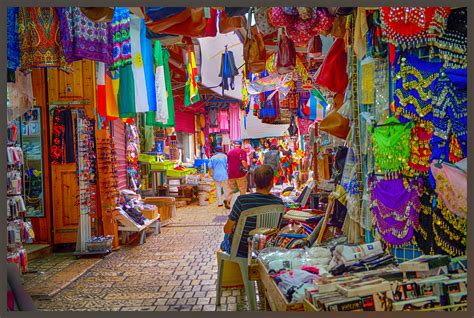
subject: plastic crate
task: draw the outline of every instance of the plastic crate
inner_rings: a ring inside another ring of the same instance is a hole
[[[150,169],[153,170],[169,170],[174,168],[175,163],[172,161],[164,161],[160,162],[154,162],[149,165],[151,166]]]
[[[187,175],[194,173],[197,170],[193,168],[185,168],[181,170],[178,170],[172,169],[166,170],[166,175],[169,177],[184,177]]]
[[[209,159],[196,159],[194,162],[194,166],[195,168],[199,168],[200,169],[204,164],[206,167],[207,168],[209,164]]]

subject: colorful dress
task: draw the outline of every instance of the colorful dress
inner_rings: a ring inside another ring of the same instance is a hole
[[[18,33],[20,52],[21,72],[28,73],[34,67],[59,67],[65,71],[70,72],[72,67],[66,61],[61,44],[60,33],[60,21],[55,8],[45,7],[20,7],[18,14]]]
[[[82,59],[87,59],[105,63],[109,65],[113,64],[112,32],[111,23],[97,23],[92,21],[84,15],[79,7],[63,7],[57,9],[60,21],[60,25],[61,41],[67,62],[71,62]]]

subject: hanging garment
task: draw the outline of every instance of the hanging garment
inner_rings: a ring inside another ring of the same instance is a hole
[[[234,56],[232,51],[228,51],[226,47],[225,52],[222,54],[220,71],[218,76],[223,78],[220,84],[218,85],[222,87],[222,96],[225,90],[234,90],[235,88],[234,81],[234,77],[239,74],[238,70],[235,64]]]
[[[132,64],[131,56],[130,25],[130,13],[129,8],[115,7],[114,13],[111,24],[112,41],[113,53],[113,63],[110,67],[111,70],[116,70],[123,66]]]
[[[130,18],[130,32],[131,42],[132,62],[133,80],[134,84],[135,106],[135,110],[137,113],[141,112],[145,112],[149,111],[147,90],[146,89],[146,83],[143,58],[142,58],[140,38],[141,19],[134,16]]]
[[[136,115],[135,104],[135,88],[133,74],[132,65],[128,65],[120,68],[120,76],[118,96],[118,102],[119,118],[132,118]]]
[[[198,90],[198,86],[199,78],[195,59],[193,50],[194,49],[190,48],[188,53],[187,74],[187,80],[185,88],[185,97],[184,101],[185,106],[189,106],[195,103],[200,100],[200,96]]]
[[[162,51],[164,72],[166,88],[167,103],[168,109],[168,120],[165,124],[156,122],[156,112],[147,112],[146,117],[146,121],[147,125],[160,127],[162,128],[171,127],[175,127],[175,121],[174,98],[172,92],[171,77],[170,73],[169,62],[170,55],[167,48],[163,48]],[[157,41],[154,46],[161,45]],[[158,106],[158,100],[157,102],[157,108]]]
[[[14,71],[20,66],[20,53],[18,31],[18,11],[19,11],[18,7],[8,7],[7,10],[7,69]]]
[[[384,122],[387,126],[378,127],[374,130],[373,134],[374,150],[375,166],[379,173],[400,171],[408,165],[410,154],[410,144],[409,146],[410,137],[413,126],[413,121],[402,125],[396,117],[391,117]]]
[[[219,112],[218,116],[219,128],[222,131],[220,132],[225,132],[229,131],[229,123],[228,110],[222,110],[222,108]]]
[[[107,120],[114,120],[119,118],[118,103],[118,90],[120,79],[120,71],[111,71],[107,70],[105,80],[106,102],[106,116]]]
[[[240,118],[240,108],[238,103],[231,103],[229,106],[230,131],[230,139],[233,140],[239,140],[241,139]]]
[[[29,72],[32,67],[60,67],[63,71],[71,72],[71,66],[66,62],[64,46],[61,46],[62,34],[60,37],[60,14],[58,18],[57,9],[50,7],[20,7],[18,15],[18,34],[19,40],[21,65],[20,70],[24,72]]]
[[[57,8],[60,21],[60,25],[61,41],[65,57],[68,62],[71,62],[82,59],[87,59],[112,65],[114,61],[113,57],[112,36],[111,23],[97,23],[93,22],[84,15],[79,7],[64,7]]]
[[[155,81],[156,107],[156,114],[155,118],[156,122],[166,124],[168,120],[168,105],[166,85],[164,67],[163,54],[163,50],[161,45],[159,41],[156,41],[154,51],[154,57],[156,66]]]
[[[97,85],[97,106],[98,114],[102,117],[106,117],[107,115],[107,108],[106,85],[106,70],[105,72],[106,67],[104,63],[98,62],[97,65],[96,79]]]
[[[152,41],[146,37],[146,28],[144,20],[141,20],[140,36],[140,40],[142,56],[144,67],[146,85],[148,101],[148,105],[149,111],[156,111],[157,107],[156,91],[155,86],[155,75],[153,54],[153,50]]]
[[[52,141],[51,148],[51,163],[54,164],[75,163],[75,158],[74,140],[73,129],[72,114],[70,109],[55,109],[53,113]]]
[[[419,219],[420,202],[419,200],[417,180],[412,180],[409,185],[405,185],[403,177],[398,179],[382,180],[378,181],[374,180],[370,180],[372,191],[371,195],[372,205],[372,210],[374,217],[374,221],[378,232],[385,242],[395,246],[402,245],[408,242],[413,238],[414,228],[418,227]]]
[[[216,106],[211,106],[209,110],[209,114],[210,128],[218,128],[219,126],[218,116],[219,108]]]

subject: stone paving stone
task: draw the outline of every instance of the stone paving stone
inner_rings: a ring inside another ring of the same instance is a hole
[[[197,303],[197,304],[202,305],[206,305],[210,304],[210,302],[211,298],[198,298]]]
[[[153,310],[158,311],[205,311],[248,310],[244,292],[240,290],[223,289],[222,305],[216,308],[216,294],[215,287],[217,276],[217,266],[215,254],[223,238],[222,226],[223,222],[213,223],[215,216],[228,215],[229,211],[213,205],[207,207],[193,206],[177,209],[177,215],[169,226],[163,227],[160,236],[155,236],[150,233],[145,244],[139,246],[135,244],[124,246],[119,250],[107,256],[78,279],[49,299],[34,299],[39,310],[54,311],[104,311],[132,310],[137,311]],[[43,273],[25,275],[25,282],[30,286],[41,287],[42,283],[68,268],[77,261],[71,254],[54,254],[46,258],[29,261],[29,269],[43,271]]]

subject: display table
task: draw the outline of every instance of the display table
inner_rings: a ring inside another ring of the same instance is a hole
[[[273,311],[304,311],[304,307],[303,303],[289,303],[273,279],[267,271],[264,265],[260,260],[258,263],[249,265],[249,276],[251,280],[253,279],[258,281],[261,283],[259,285],[261,289],[272,312]]]
[[[139,245],[146,243],[146,229],[154,224],[155,230],[155,235],[158,235],[160,231],[160,214],[156,214],[156,216],[152,219],[147,219],[142,226],[135,222],[123,212],[118,209],[115,215],[116,220],[120,223],[117,230],[123,232],[122,237],[122,244],[126,244],[128,240],[130,232],[140,233],[140,238]]]

